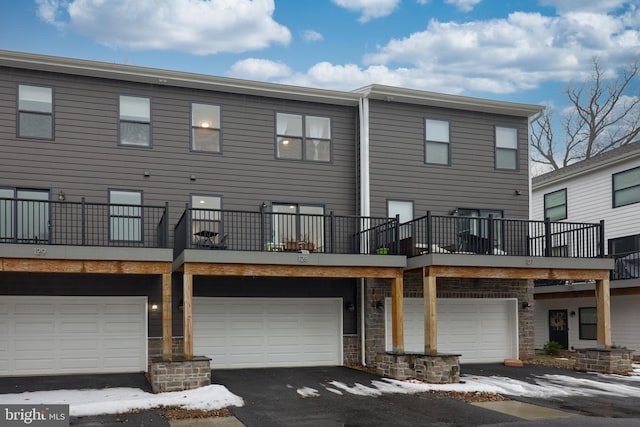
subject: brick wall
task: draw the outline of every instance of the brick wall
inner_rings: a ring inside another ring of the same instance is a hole
[[[158,337],[154,337],[152,338],[148,338],[148,362],[150,363],[152,359],[157,359],[162,357],[162,338]],[[172,352],[174,358],[184,356],[184,341],[183,337],[173,337],[172,342]]]

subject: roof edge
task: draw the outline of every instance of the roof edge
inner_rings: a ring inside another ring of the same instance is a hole
[[[361,95],[351,92],[313,88],[224,77],[130,65],[29,53],[0,50],[0,65],[10,67],[71,74],[102,78],[141,82],[169,86],[197,88],[261,96],[285,98],[295,100],[310,101],[343,105],[356,105]]]
[[[541,105],[518,103],[512,102],[491,100],[487,99],[447,94],[376,84],[372,84],[353,91],[369,98],[374,99],[392,102],[403,102],[412,104],[429,105],[442,107],[507,115],[530,118],[542,112],[545,107]]]

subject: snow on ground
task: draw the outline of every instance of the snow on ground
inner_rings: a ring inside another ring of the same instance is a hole
[[[31,392],[12,394],[0,394],[0,404],[70,404],[70,416],[83,416],[125,412],[135,409],[150,409],[161,405],[168,406],[178,406],[188,409],[214,410],[230,406],[244,406],[243,399],[233,394],[222,385],[212,385],[192,390],[155,394],[134,388],[116,388],[73,390],[62,390]]]
[[[328,392],[339,395],[349,394],[361,396],[377,397],[385,393],[400,393],[409,394],[433,391],[485,392],[516,396],[546,398],[568,396],[594,396],[598,395],[628,397],[637,397],[640,393],[640,364],[633,364],[633,374],[628,376],[593,374],[593,378],[578,378],[567,375],[544,375],[534,378],[535,384],[505,377],[463,376],[459,384],[429,384],[414,380],[402,381],[384,378],[372,380],[370,385],[359,384],[348,385],[339,381],[329,381],[323,388]],[[194,390],[156,394],[149,393],[133,388],[108,388],[97,390],[65,390],[30,392],[15,394],[0,394],[0,404],[69,404],[71,416],[83,416],[125,412],[136,409],[145,409],[161,406],[179,406],[190,409],[214,410],[230,406],[243,406],[245,401],[221,385],[211,385]],[[301,387],[296,390],[301,397],[318,397],[322,394],[314,387]]]

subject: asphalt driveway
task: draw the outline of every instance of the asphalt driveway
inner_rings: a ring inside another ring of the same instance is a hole
[[[602,418],[634,418],[640,426],[640,378],[577,372],[564,369],[531,365],[526,365],[522,368],[507,367],[501,364],[471,364],[462,366],[461,371],[463,375],[490,377],[494,376],[507,378],[525,383],[541,385],[550,391],[539,396],[523,396],[519,394],[508,394],[508,397],[519,401],[570,412],[586,416]]]
[[[385,391],[380,385],[387,383],[379,377],[366,372],[340,367],[288,368],[222,370],[212,371],[212,383],[224,385],[230,391],[244,399],[244,406],[228,408],[245,426],[521,426],[633,426],[640,425],[640,378],[632,378],[581,373],[560,369],[527,365],[523,368],[513,368],[498,364],[485,365],[462,365],[463,381],[470,383],[474,377],[493,380],[497,384],[507,384],[516,392],[506,394],[514,400],[504,405],[469,404],[433,393],[421,393],[411,394]],[[110,374],[106,375],[75,375],[44,377],[0,378],[0,394],[48,390],[123,387],[131,387],[151,391],[143,374]],[[147,410],[136,413],[71,418],[71,425],[90,426],[161,426],[170,424],[155,410]],[[538,416],[538,419],[524,417],[518,412],[524,408]],[[545,417],[553,412],[545,408],[559,411],[570,418]],[[534,392],[519,392],[529,384]]]
[[[383,393],[378,396],[352,394],[358,392],[359,387],[372,387],[372,381],[379,381],[380,377],[361,371],[340,367],[254,369],[213,371],[212,382],[224,385],[233,393],[243,397],[245,406],[229,408],[236,417],[247,426],[412,426],[423,425],[458,426],[490,424],[519,421],[520,418],[481,408],[430,393],[412,394]],[[348,387],[352,392],[345,391]]]

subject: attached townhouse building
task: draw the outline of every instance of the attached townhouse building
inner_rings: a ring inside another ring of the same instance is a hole
[[[532,203],[533,219],[549,218],[553,221],[575,222],[604,220],[606,224],[603,237],[607,256],[615,261],[611,276],[611,331],[613,344],[633,350],[635,354],[640,354],[640,335],[635,327],[640,321],[640,303],[640,143],[635,142],[546,174],[532,178]],[[567,349],[594,347],[596,343],[597,316],[593,282],[552,281],[538,284],[535,289],[535,346],[540,349],[550,340],[559,342]],[[565,251],[564,245],[560,245],[554,250]]]
[[[551,253],[549,223],[528,221],[528,125],[542,107],[374,85],[350,92],[323,90],[57,57],[4,51],[0,53],[0,244],[0,375],[146,371],[156,361],[210,360],[212,369],[367,364],[395,378],[415,375],[414,367],[430,356],[447,365],[452,378],[458,374],[458,362],[493,362],[533,355],[533,279],[595,280],[606,295],[612,261],[602,258],[600,219],[558,231],[562,236],[583,233],[591,238],[575,245],[571,253]],[[609,346],[605,321],[598,340]],[[598,303],[599,314],[608,315],[605,298]],[[411,372],[397,368],[407,361]]]

